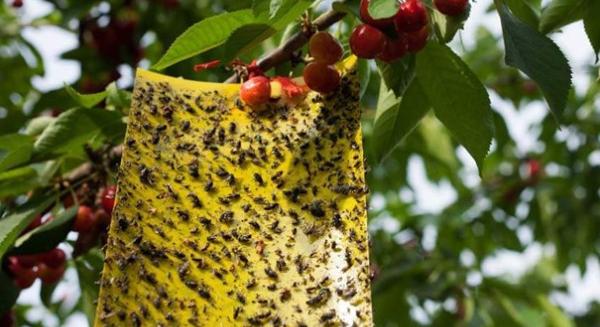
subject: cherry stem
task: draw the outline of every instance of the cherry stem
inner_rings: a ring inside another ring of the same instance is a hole
[[[313,30],[309,34],[302,31],[295,34],[291,37],[282,45],[266,56],[260,59],[257,63],[258,67],[263,71],[266,71],[284,62],[292,59],[296,50],[300,49],[303,45],[307,43],[314,32],[326,29],[342,19],[346,16],[346,13],[341,11],[329,10],[317,18],[312,22]],[[235,73],[224,82],[229,83],[233,83],[239,81],[239,76]]]
[[[213,60],[211,61],[194,65],[193,70],[196,72],[201,72],[201,71],[214,68],[220,65],[221,61],[219,60]]]

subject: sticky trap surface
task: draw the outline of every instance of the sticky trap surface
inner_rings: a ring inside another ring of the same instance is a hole
[[[324,97],[312,92],[303,102],[293,106],[273,105],[272,109],[257,115],[239,101],[239,84],[218,84],[182,80],[138,69],[119,177],[117,201],[110,230],[95,326],[371,326],[372,322],[370,293],[365,187],[357,77],[354,71],[345,73],[338,92]]]

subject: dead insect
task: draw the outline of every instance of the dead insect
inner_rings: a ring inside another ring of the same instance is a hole
[[[154,181],[151,169],[142,164],[139,169],[139,177],[141,182],[145,184],[153,186],[154,182]]]
[[[188,193],[187,197],[190,199],[195,209],[196,208],[202,208],[203,206],[202,202],[201,201],[198,197],[198,196],[193,193]]]
[[[328,288],[324,288],[320,289],[317,295],[313,297],[306,301],[307,304],[311,306],[319,306],[325,303],[330,297],[331,293]]]
[[[211,192],[215,190],[213,181],[212,180],[210,176],[208,176],[208,178],[204,185],[204,190],[207,192]]]
[[[183,210],[178,210],[177,213],[178,217],[182,220],[185,221],[189,221],[190,216],[188,212]]]
[[[195,159],[189,163],[188,166],[188,171],[191,177],[198,178],[199,176],[199,164],[198,160]]]
[[[273,279],[277,279],[278,278],[278,274],[272,268],[268,267],[264,270],[267,276]]]
[[[316,217],[320,218],[325,216],[325,212],[322,207],[322,201],[320,200],[314,200],[308,205],[308,209],[311,214]]]
[[[321,315],[320,318],[320,322],[327,322],[335,318],[336,316],[336,314],[334,310],[332,310],[328,312]]]
[[[209,219],[205,217],[200,217],[200,222],[206,229],[210,231],[212,228],[212,221]]]
[[[254,173],[253,176],[254,180],[260,185],[258,186],[264,186],[265,184],[263,179],[261,175],[257,173]]]
[[[285,302],[291,299],[291,295],[292,295],[290,290],[289,289],[285,289],[281,291],[280,296],[280,300],[281,302]]]
[[[226,212],[222,213],[219,219],[219,221],[226,224],[230,224],[233,223],[234,217],[234,215],[232,211],[224,211]]]

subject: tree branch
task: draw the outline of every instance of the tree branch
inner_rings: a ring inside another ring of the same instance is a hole
[[[259,60],[257,64],[264,72],[288,60],[290,60],[294,52],[299,49],[308,42],[312,33],[302,31],[295,34],[287,40],[286,40],[284,44],[279,47],[265,57]],[[346,13],[333,10],[329,10],[314,20],[312,24],[317,31],[324,30],[345,17]],[[238,80],[238,76],[234,74],[225,81],[227,83],[233,83]]]

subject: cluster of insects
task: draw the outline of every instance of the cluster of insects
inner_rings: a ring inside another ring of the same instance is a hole
[[[295,106],[275,104],[268,111],[256,112],[239,101],[237,89],[226,87],[208,90],[200,84],[179,84],[173,79],[146,75],[137,79],[121,168],[117,205],[108,243],[97,316],[99,325],[171,325],[211,326],[216,324],[233,325],[311,326],[318,325],[365,325],[371,322],[364,168],[361,146],[356,72],[344,76],[337,91],[326,95],[313,95]]]

